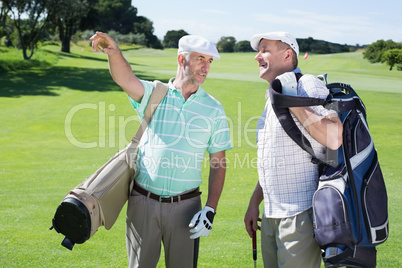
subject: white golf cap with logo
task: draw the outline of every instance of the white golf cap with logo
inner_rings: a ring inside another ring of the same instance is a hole
[[[250,43],[251,47],[255,50],[258,51],[258,47],[261,40],[261,39],[274,40],[278,40],[283,42],[287,44],[295,51],[297,56],[299,56],[299,48],[298,44],[296,40],[293,36],[286,32],[268,32],[270,33],[257,34],[252,37]]]
[[[191,51],[211,56],[216,60],[220,59],[220,57],[217,49],[214,44],[213,44],[203,37],[198,35],[187,35],[180,38],[178,46],[178,54],[184,51]]]

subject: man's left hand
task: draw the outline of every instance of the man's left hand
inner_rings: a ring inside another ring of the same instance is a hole
[[[202,236],[204,237],[208,236],[209,233],[212,227],[213,220],[215,215],[215,211],[212,207],[206,206],[205,205],[204,209],[195,214],[191,221],[189,225],[190,228],[194,228],[189,231],[194,234],[190,236],[190,239],[195,239]]]

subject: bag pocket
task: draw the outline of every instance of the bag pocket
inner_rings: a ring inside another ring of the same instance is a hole
[[[379,244],[385,242],[388,236],[389,229],[388,228],[388,220],[387,197],[386,189],[383,177],[377,158],[377,154],[375,154],[374,160],[365,180],[365,186],[363,189],[362,201],[364,206],[364,213],[366,228],[368,231],[368,244]]]
[[[342,244],[348,246],[352,246],[354,242],[351,223],[350,221],[348,205],[343,194],[345,187],[345,181],[343,177],[344,169],[342,164],[331,176],[328,173],[320,178],[320,185],[313,197],[314,227],[314,236],[319,246],[323,248],[332,244]]]

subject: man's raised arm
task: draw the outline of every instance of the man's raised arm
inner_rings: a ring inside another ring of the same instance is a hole
[[[144,93],[144,88],[142,84],[132,71],[130,64],[127,62],[118,46],[114,40],[106,34],[101,32],[96,32],[90,39],[92,42],[92,47],[94,52],[102,52],[108,55],[109,69],[112,77],[115,82],[133,99],[138,102],[140,101]]]

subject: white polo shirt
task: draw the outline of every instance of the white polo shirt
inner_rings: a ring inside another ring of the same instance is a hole
[[[283,218],[293,216],[302,212],[312,207],[312,197],[318,186],[318,165],[311,163],[312,157],[295,143],[287,134],[283,129],[272,108],[270,99],[268,99],[263,113],[257,124],[257,136],[258,158],[257,162],[259,177],[259,182],[262,188],[264,196],[264,216],[270,218]],[[325,85],[313,75],[303,75],[299,81],[298,86],[298,96],[326,98],[329,92]],[[298,120],[292,115],[297,125],[302,132],[309,140],[318,158],[323,158],[325,153],[326,147],[320,144],[310,136]],[[319,115],[326,116],[331,113],[336,113],[319,106],[310,107]],[[294,72],[301,72],[297,68]]]

